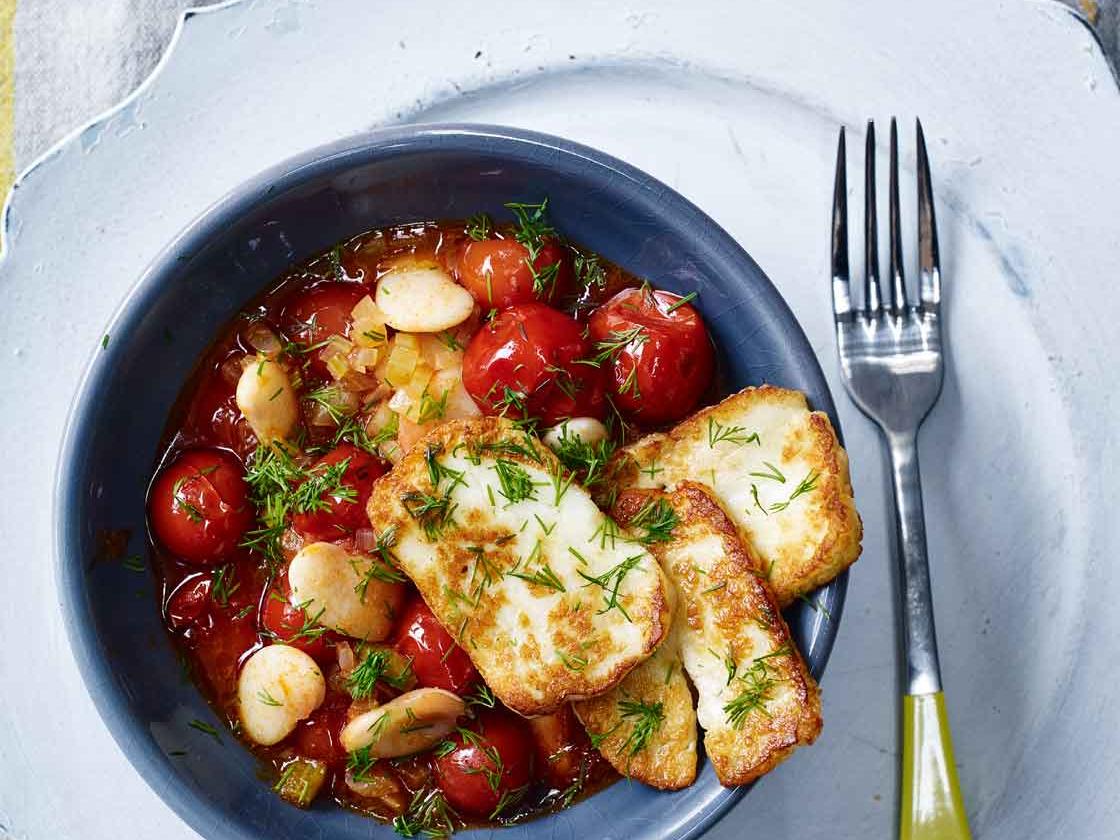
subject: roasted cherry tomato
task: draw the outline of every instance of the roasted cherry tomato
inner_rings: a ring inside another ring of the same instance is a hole
[[[284,308],[282,322],[289,338],[306,347],[315,345],[334,335],[348,336],[352,325],[351,313],[354,306],[371,291],[364,284],[351,282],[328,282],[317,285],[288,303]],[[327,368],[315,350],[305,355],[312,369],[321,375],[327,375]]]
[[[286,573],[266,595],[261,606],[261,623],[264,630],[278,641],[299,649],[316,659],[322,658],[328,651],[324,628],[314,622],[314,614],[291,603]]]
[[[211,602],[210,591],[212,581],[210,575],[202,573],[190,576],[178,584],[167,600],[165,611],[168,622],[174,630],[187,630],[206,625],[209,620],[209,610]]]
[[[462,695],[479,681],[479,675],[465,651],[455,643],[454,639],[443,627],[420,597],[416,597],[402,610],[395,647],[398,652],[412,660],[412,669],[420,686],[444,689]]]
[[[646,424],[661,424],[677,420],[690,413],[709,386],[713,375],[714,355],[710,338],[700,315],[691,305],[672,293],[646,289],[624,289],[592,314],[589,324],[590,336],[595,345],[597,357],[608,371],[609,382],[617,406],[628,415]]]
[[[545,242],[540,248],[535,259],[530,262],[530,253],[525,246],[513,239],[491,238],[470,242],[462,249],[457,267],[458,279],[484,310],[501,309],[518,304],[559,299],[570,287],[572,273],[570,262],[563,248],[554,242]]]
[[[435,772],[438,783],[450,805],[461,813],[484,817],[492,815],[502,799],[530,782],[532,771],[533,746],[524,721],[505,710],[496,709],[483,713],[469,729],[462,729],[450,738],[457,748],[435,758]]]
[[[320,481],[345,460],[347,464],[338,483],[330,482],[331,490],[321,497],[322,509],[293,514],[293,526],[307,541],[334,540],[350,535],[359,528],[368,526],[366,506],[374,481],[387,471],[387,465],[371,454],[348,443],[343,443],[318,459],[310,469],[311,477],[306,481]]]
[[[584,728],[575,717],[570,705],[566,705],[554,713],[526,720],[533,737],[537,773],[552,789],[566,789],[585,771],[590,744]]]
[[[475,334],[465,352],[463,362],[463,379],[466,390],[484,411],[517,419],[539,417],[545,425],[554,425],[566,417],[584,416],[602,419],[606,413],[602,372],[594,366],[577,363],[590,355],[588,342],[583,338],[580,326],[574,319],[544,304],[530,303],[514,306],[500,312]]]
[[[260,645],[255,623],[250,615],[246,615],[227,609],[216,609],[212,606],[210,610],[210,627],[190,635],[189,643],[194,651],[202,674],[220,696],[224,696],[236,682],[240,665],[246,656]]]
[[[205,438],[210,443],[230,449],[243,459],[247,457],[257,443],[256,438],[251,428],[236,404],[235,383],[229,382],[219,375],[211,375],[202,385],[193,398],[183,428],[184,434],[191,439]]]
[[[332,698],[340,696],[328,692],[324,706],[318,709],[299,725],[293,736],[297,753],[305,757],[330,763],[337,762],[346,762],[347,752],[340,742],[340,732],[347,722],[346,706],[332,703]]]
[[[249,502],[241,464],[231,453],[217,449],[199,449],[186,450],[159,474],[152,486],[148,501],[149,520],[155,535],[169,551],[187,561],[207,565],[216,563],[235,551],[245,532],[254,522],[253,508]]]

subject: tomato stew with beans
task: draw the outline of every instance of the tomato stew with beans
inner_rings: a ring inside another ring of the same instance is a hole
[[[459,222],[424,223],[366,232],[288,271],[224,330],[182,392],[148,498],[150,532],[162,579],[163,619],[198,685],[229,726],[269,768],[277,794],[303,808],[320,796],[388,822],[406,836],[482,823],[503,824],[564,807],[616,778],[569,708],[529,721],[506,710],[481,679],[473,664],[393,564],[391,551],[375,539],[364,510],[372,487],[419,437],[446,419],[501,413],[542,433],[569,420],[580,435],[559,433],[561,461],[583,482],[592,483],[613,449],[630,435],[683,418],[713,389],[714,352],[706,328],[687,297],[654,290],[598,256],[565,241],[550,225],[542,205],[509,204],[515,222],[499,226],[483,215]],[[384,722],[394,715],[406,722],[392,738]]]

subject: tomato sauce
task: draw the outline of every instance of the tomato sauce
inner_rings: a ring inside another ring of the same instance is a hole
[[[606,423],[616,441],[687,414],[713,385],[713,352],[705,328],[687,299],[651,290],[625,271],[562,239],[548,224],[544,206],[511,205],[518,222],[503,228],[482,217],[446,223],[427,222],[366,232],[290,269],[229,324],[201,359],[174,409],[148,503],[152,547],[162,582],[162,618],[193,680],[230,727],[261,760],[283,795],[293,762],[312,761],[325,771],[319,796],[394,824],[401,833],[483,823],[501,824],[556,810],[616,779],[569,708],[530,722],[510,713],[486,688],[470,661],[408,583],[387,567],[374,585],[398,589],[392,629],[379,644],[408,665],[398,684],[384,678],[356,700],[355,660],[370,653],[358,640],[318,624],[316,615],[292,601],[286,565],[304,543],[322,540],[375,555],[364,510],[370,487],[420,434],[446,417],[483,412],[549,425],[571,416],[590,416]],[[410,756],[365,763],[342,746],[339,733],[360,706],[398,696],[408,684],[445,689],[469,700],[461,726],[433,750]],[[284,738],[270,745],[255,744],[242,731],[237,695],[240,669],[257,651],[274,642],[293,646],[315,660],[325,680],[324,700]],[[460,325],[434,336],[403,336],[366,318],[379,278],[401,257],[443,272],[471,294],[476,311]],[[265,446],[244,408],[239,384],[246,370],[266,362],[283,367],[299,409],[286,458],[266,465],[290,470],[282,496],[266,496]],[[270,520],[261,500],[281,498],[293,508]],[[301,501],[300,488],[317,481],[325,488],[317,498]],[[386,386],[413,354],[408,380]]]

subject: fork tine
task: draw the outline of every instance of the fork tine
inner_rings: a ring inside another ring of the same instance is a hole
[[[916,118],[917,150],[918,209],[918,234],[920,281],[920,298],[924,309],[936,312],[939,307],[941,295],[938,241],[929,163],[924,134],[920,121]]]
[[[832,289],[834,314],[838,320],[847,317],[851,311],[846,194],[846,145],[844,128],[841,127],[839,136],[835,177],[832,222]]]
[[[899,197],[898,144],[896,120],[892,117],[890,127],[889,217],[889,252],[891,287],[891,310],[896,315],[903,313],[908,304],[904,276]]]
[[[873,120],[868,120],[865,149],[865,267],[864,308],[869,315],[877,315],[881,307],[881,294],[879,280],[875,175],[875,137]]]

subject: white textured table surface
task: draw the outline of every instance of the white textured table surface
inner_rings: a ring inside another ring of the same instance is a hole
[[[1082,26],[1052,4],[952,2],[899,14],[894,4],[859,3],[806,9],[768,2],[736,13],[716,3],[590,3],[580,8],[520,8],[480,1],[460,20],[425,4],[336,2],[329,17],[307,2],[260,0],[191,18],[160,75],[114,116],[80,132],[21,181],[8,212],[6,257],[0,264],[0,323],[7,349],[0,413],[8,463],[0,478],[8,601],[0,625],[0,830],[17,839],[193,836],[134,772],[103,729],[80,683],[64,639],[50,572],[50,481],[67,402],[114,306],[151,257],[187,221],[242,178],[297,150],[369,126],[414,119],[488,119],[550,131],[596,145],[654,173],[703,206],[751,252],[787,297],[831,376],[852,456],[854,481],[868,531],[824,689],[826,728],[821,740],[764,780],[710,836],[879,837],[893,833],[896,804],[896,662],[886,508],[878,442],[837,386],[827,299],[827,229],[835,130],[844,122],[856,131],[866,116],[921,115],[930,137],[942,229],[951,351],[949,381],[922,439],[935,592],[948,697],[966,802],[977,837],[1108,837],[1119,819],[1120,738],[1110,666],[1119,619],[1100,594],[1116,584],[1115,486],[1100,468],[1115,464],[1110,379],[1120,348],[1108,318],[1120,314],[1116,287],[1103,281],[1114,259],[1120,204],[1120,97],[1098,48]]]

